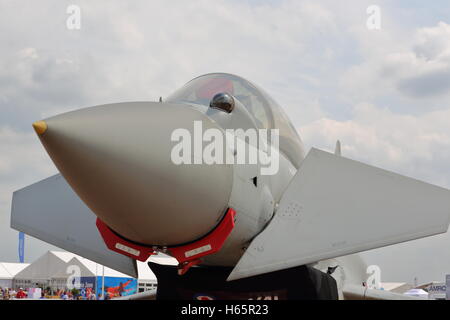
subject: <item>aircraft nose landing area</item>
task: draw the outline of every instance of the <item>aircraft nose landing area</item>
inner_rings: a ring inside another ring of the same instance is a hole
[[[143,244],[167,246],[180,244],[192,241],[204,236],[216,226],[226,211],[232,187],[232,166],[227,164],[217,165],[176,165],[171,160],[171,154],[174,143],[170,141],[173,131],[180,128],[193,130],[194,121],[201,121],[204,128],[216,128],[216,124],[199,111],[182,105],[151,102],[132,102],[98,106],[67,113],[37,122],[33,125],[40,139],[56,166],[73,189],[95,214],[113,230],[129,240]]]

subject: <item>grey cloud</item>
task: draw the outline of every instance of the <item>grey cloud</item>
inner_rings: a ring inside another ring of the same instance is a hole
[[[450,95],[450,24],[441,22],[431,27],[424,27],[408,30],[409,38],[400,33],[392,32],[380,34],[380,37],[373,37],[379,42],[375,44],[367,43],[367,35],[362,33],[360,41],[367,52],[366,57],[363,62],[348,69],[342,79],[342,90],[348,93],[352,100],[366,101],[368,100],[394,102],[388,107],[404,112],[423,112],[435,108],[447,108]]]
[[[398,84],[398,89],[403,93],[412,97],[417,98],[424,98],[437,96],[446,94],[450,94],[450,67],[440,70],[430,72],[417,76],[400,80]]]

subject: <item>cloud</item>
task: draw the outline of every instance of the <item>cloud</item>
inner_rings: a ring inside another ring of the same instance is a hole
[[[448,94],[450,89],[450,68],[446,67],[442,69],[427,72],[413,77],[409,79],[401,80],[398,84],[398,89],[402,92],[412,97],[423,98],[430,97],[444,94]]]
[[[427,61],[440,60],[450,60],[450,25],[444,22],[439,22],[436,27],[432,27],[422,28],[417,31],[416,39],[415,43],[414,51],[418,57],[424,57]]]
[[[352,120],[339,121],[327,118],[320,119],[302,127],[300,131],[305,141],[311,146],[316,146],[331,150],[338,138],[342,143],[342,151],[345,156],[414,177],[445,186],[450,188],[450,172],[449,168],[450,158],[450,109],[429,112],[418,116],[395,113],[386,108],[380,108],[370,104],[360,104],[354,108]]]
[[[32,47],[26,47],[14,52],[8,52],[0,61],[0,106],[2,113],[0,124],[19,126],[23,129],[31,130],[31,123],[41,118],[41,113],[45,110],[56,108],[66,108],[75,105],[81,105],[86,101],[88,81],[84,82],[79,73],[80,65],[75,61],[67,57],[60,58],[51,53],[42,52]]]
[[[412,40],[402,39],[395,45],[388,45],[399,36],[391,33],[384,37],[378,46],[362,41],[366,48],[368,53],[366,58],[361,64],[351,67],[341,80],[341,87],[355,97],[361,100],[365,97],[373,98],[379,96],[386,96],[393,94],[400,93],[404,98],[408,98],[410,102],[414,99],[437,99],[441,102],[450,97],[450,25],[440,21],[436,27],[418,28],[412,36]],[[375,49],[373,53],[369,49]],[[419,101],[422,105],[424,101]]]
[[[58,112],[91,105],[130,100],[156,100],[161,96],[166,96],[189,80],[201,74],[217,71],[236,73],[257,82],[271,92],[277,93],[279,88],[302,89],[293,83],[298,79],[307,86],[317,87],[320,81],[313,75],[308,75],[305,69],[315,64],[326,70],[325,61],[332,65],[333,49],[326,45],[334,37],[340,37],[335,20],[333,8],[317,4],[313,1],[284,1],[268,4],[252,5],[240,2],[195,0],[191,1],[154,1],[151,5],[146,1],[134,1],[131,5],[116,0],[112,6],[103,2],[80,1],[81,15],[81,30],[67,30],[65,22],[67,1],[49,1],[28,5],[19,16],[15,4],[9,3],[2,9],[2,16],[15,16],[14,25],[21,26],[15,29],[4,19],[0,19],[0,27],[5,31],[0,37],[3,43],[10,43],[9,49],[0,51],[0,108],[5,112],[0,123],[12,125],[20,124],[23,130],[35,119]],[[48,11],[44,16],[40,11],[43,7]],[[294,100],[297,95],[290,97],[290,101]]]

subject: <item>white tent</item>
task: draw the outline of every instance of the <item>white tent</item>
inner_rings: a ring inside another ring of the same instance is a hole
[[[49,285],[51,279],[54,275],[62,270],[66,270],[67,263],[73,256],[73,254],[64,252],[54,251],[49,251],[15,275],[13,282],[13,287],[23,287],[25,288],[41,286],[45,287]]]
[[[67,287],[67,282],[69,278],[74,275],[75,271],[79,277],[83,278],[87,277],[89,278],[101,276],[103,275],[103,266],[92,261],[76,255],[73,255],[73,258],[67,262],[65,269],[61,270],[52,277],[51,284],[52,289],[63,289]],[[130,276],[104,266],[104,273],[105,277],[112,277],[127,278]]]
[[[73,257],[67,262],[67,266],[79,266],[80,277],[96,277],[104,275],[106,277],[113,277],[126,278],[130,276],[122,273],[105,266],[103,271],[103,266],[83,257],[69,253],[65,253],[66,258]],[[165,265],[177,265],[178,263],[175,259],[161,254],[157,256],[153,256],[146,262],[137,261],[138,275],[138,285],[140,292],[155,288],[157,284],[157,280],[155,274],[152,272],[147,263],[149,261]],[[65,270],[61,270],[52,277],[52,287],[57,288],[66,288],[67,278],[71,275]]]
[[[12,284],[14,276],[20,272],[30,264],[22,263],[0,263],[0,288],[11,288],[13,284]]]
[[[102,276],[103,272],[102,265],[77,255],[72,254],[72,258],[67,263],[67,267],[72,266],[76,266],[79,267],[80,273],[80,277],[89,277]],[[121,277],[125,278],[129,276],[120,272],[104,266],[104,273],[105,277]],[[71,274],[68,272],[66,267],[66,270],[61,270],[55,274],[52,278],[57,279],[67,278]]]
[[[103,266],[80,256],[69,252],[49,251],[38,259],[15,274],[13,282],[13,287],[23,287],[50,286],[56,288],[65,287],[68,277],[73,274],[73,269],[67,269],[71,266],[75,266],[79,267],[80,277],[91,277],[102,276],[104,271],[105,277],[114,277],[127,278],[130,276],[107,267],[103,270]],[[145,288],[151,288],[155,287],[157,281],[156,277],[146,263],[137,261],[139,283],[142,283]],[[148,260],[159,264],[170,265],[177,265],[177,260],[166,255],[159,254],[159,255],[153,256]],[[2,269],[0,268],[0,274]]]

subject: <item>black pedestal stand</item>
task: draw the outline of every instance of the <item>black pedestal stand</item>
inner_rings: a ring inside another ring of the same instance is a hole
[[[149,267],[156,275],[158,282],[157,300],[334,300],[338,299],[338,295],[336,281],[329,275],[307,266],[302,266],[248,278],[227,282],[226,280],[232,269],[231,267],[193,267],[183,276],[178,275],[176,266],[159,265],[154,263],[149,263]]]

